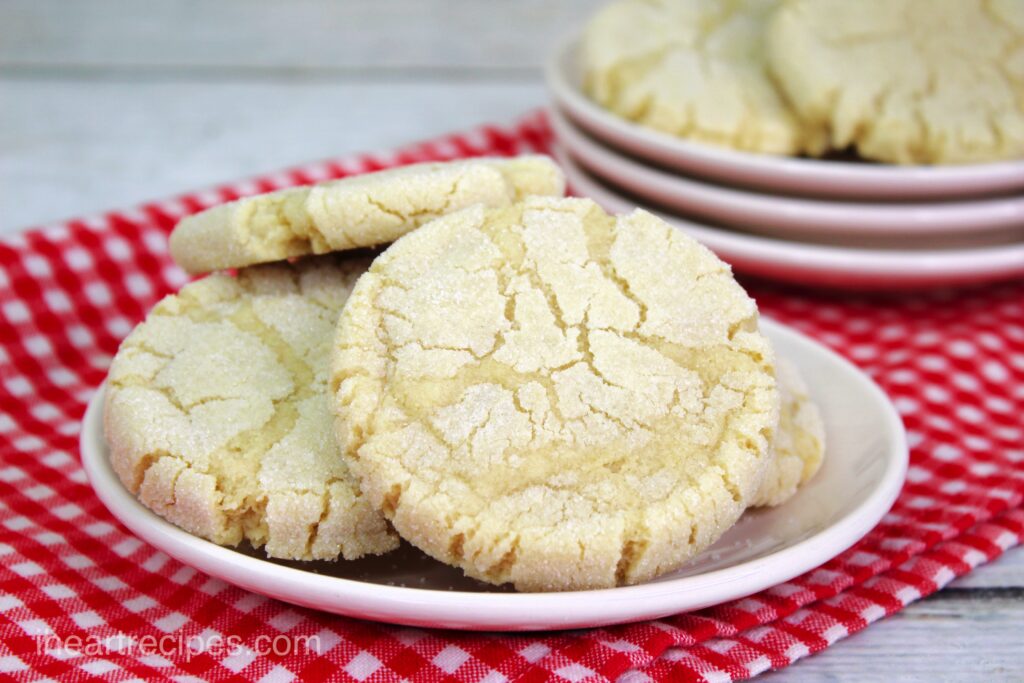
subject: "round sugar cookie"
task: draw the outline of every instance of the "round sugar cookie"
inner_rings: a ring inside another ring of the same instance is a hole
[[[246,539],[272,557],[300,560],[350,558],[392,550],[399,542],[383,518],[350,483],[333,434],[332,417],[326,392],[331,346],[337,317],[357,277],[368,267],[369,259],[328,257],[244,269],[235,277],[220,273],[187,285],[178,294],[165,297],[122,343],[109,372],[105,408],[105,430],[114,469],[125,486],[153,511],[183,529],[221,545],[235,545]]]
[[[600,10],[587,25],[582,41],[581,54],[586,92],[598,103],[621,117],[663,132],[701,142],[743,150],[781,154],[797,154],[803,147],[801,128],[767,72],[762,35],[769,16],[779,2],[775,0],[618,0]]]
[[[531,197],[503,210],[474,207],[439,219],[402,238],[380,255],[357,285],[340,319],[331,380],[343,453],[366,495],[403,537],[437,559],[462,568],[471,577],[528,591],[587,589],[641,582],[676,568],[717,539],[738,518],[762,484],[779,406],[770,344],[758,331],[756,306],[735,281],[729,268],[702,246],[646,211],[611,217],[590,200]]]
[[[785,502],[816,474],[823,462],[825,451],[825,431],[820,411],[809,396],[807,388],[797,369],[789,362],[782,358],[776,358],[776,376],[780,397],[780,413],[779,422],[772,448],[773,458],[763,482],[752,503],[756,506],[775,506]]]
[[[820,130],[821,145],[837,149],[853,148],[864,158],[897,164],[957,164],[1024,157],[1024,2],[1013,0],[794,0],[782,5],[771,21],[767,41],[771,67],[795,109],[808,127]]]
[[[190,274],[278,261],[298,256],[374,246],[391,242],[405,233],[438,216],[478,203],[490,206],[505,206],[529,194],[562,195],[566,186],[560,169],[549,158],[539,154],[509,158],[483,158],[451,162],[423,163],[253,196],[222,204],[182,219],[170,236],[170,250],[175,261]]]

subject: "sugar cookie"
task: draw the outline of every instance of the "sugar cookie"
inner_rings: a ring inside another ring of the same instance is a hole
[[[165,297],[121,345],[109,373],[105,410],[105,429],[113,466],[123,483],[150,509],[185,530],[222,545],[234,545],[246,539],[272,557],[309,560],[379,554],[397,546],[397,539],[382,517],[351,487],[334,438],[326,388],[330,350],[337,316],[358,275],[368,266],[368,259],[343,259],[332,256],[310,258],[294,265],[280,264],[243,269],[236,278],[220,273],[185,286],[178,294]]]
[[[767,72],[761,33],[778,0],[618,0],[599,11],[587,26],[580,50],[586,91],[598,103],[622,117],[663,132],[690,139],[743,150],[783,154],[799,153],[803,146],[801,129]]]
[[[853,148],[864,158],[900,164],[965,163],[1024,157],[1024,1],[1008,0],[794,0],[783,5],[773,17],[766,40],[772,70],[805,125],[820,129],[821,147]]]
[[[735,281],[728,267],[702,246],[646,211],[611,217],[590,200],[531,197],[511,207],[490,210],[479,205],[436,220],[403,237],[381,254],[356,286],[340,318],[330,384],[344,454],[370,502],[383,511],[403,537],[431,555],[487,582],[514,584],[520,591],[586,589],[640,582],[680,566],[730,528],[753,498],[765,474],[779,406],[770,344],[758,331],[756,306]]]
[[[805,383],[794,366],[783,358],[776,358],[776,375],[780,396],[780,419],[772,449],[774,456],[765,478],[751,505],[760,506],[776,506],[786,501],[794,495],[798,489],[815,475],[822,465],[825,452],[825,432],[820,411],[810,397]]]
[[[547,156],[535,155],[510,158],[483,158],[444,163],[424,163],[248,197],[214,207],[183,219],[172,232],[169,245],[174,260],[188,272],[197,273],[277,261],[306,254],[316,254],[386,244],[437,216],[479,203],[494,207],[507,205],[529,194],[563,195],[565,181],[559,168]]]

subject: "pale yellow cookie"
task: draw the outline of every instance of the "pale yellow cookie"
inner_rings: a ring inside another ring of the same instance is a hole
[[[678,567],[710,544],[736,521],[761,486],[779,412],[771,348],[757,328],[757,307],[734,280],[730,268],[702,246],[644,210],[613,218],[589,200],[531,197],[512,207],[490,210],[479,206],[439,219],[402,238],[380,255],[358,283],[340,319],[331,382],[343,452],[371,503],[382,510],[402,536],[431,555],[479,579],[528,591],[585,589],[637,583]]]
[[[562,196],[566,185],[561,171],[547,156],[535,155],[510,158],[483,158],[444,163],[424,163],[248,197],[211,208],[181,220],[170,236],[170,250],[175,261],[189,273],[198,273],[283,260],[291,257],[386,244],[435,217],[478,203],[493,207],[504,206],[531,194]]]
[[[801,486],[810,480],[820,470],[825,454],[825,432],[820,411],[809,396],[806,385],[796,368],[790,363],[781,358],[776,358],[776,375],[780,396],[780,419],[772,447],[773,459],[765,478],[751,505],[760,506],[776,506],[790,499]]]
[[[1024,2],[1017,0],[792,0],[780,8],[771,22],[767,40],[772,69],[805,125],[821,130],[821,148],[853,148],[864,158],[899,164],[938,164],[979,162],[1024,157]]]
[[[247,540],[273,557],[304,560],[348,558],[385,552],[397,546],[397,539],[379,513],[351,486],[334,438],[326,390],[330,351],[336,320],[357,276],[369,265],[366,258],[344,260],[333,257],[314,257],[298,263],[254,267],[240,271],[237,278],[221,273],[187,285],[176,295],[167,296],[123,342],[109,370],[105,410],[105,429],[113,467],[126,487],[154,512],[185,530],[224,546]]]
[[[768,19],[778,0],[619,0],[603,8],[587,25],[580,50],[586,92],[598,103],[622,117],[663,132],[693,140],[744,150],[782,154],[798,153],[803,147],[801,128],[768,74],[762,37]]]

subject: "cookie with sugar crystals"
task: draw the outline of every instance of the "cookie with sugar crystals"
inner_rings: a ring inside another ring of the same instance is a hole
[[[641,582],[676,568],[716,540],[755,498],[769,464],[768,450],[779,415],[771,345],[759,331],[757,309],[724,264],[708,250],[646,211],[611,217],[590,200],[531,197],[505,209],[474,207],[436,220],[407,235],[383,252],[357,284],[339,321],[330,388],[344,457],[372,505],[380,509],[403,537],[437,559],[462,568],[471,577],[528,591],[586,589]]]
[[[853,148],[864,158],[898,164],[933,164],[972,163],[1024,157],[1024,2],[1013,0],[793,0],[781,6],[771,20],[766,40],[771,68],[795,110],[808,128],[820,130],[821,150]]]
[[[337,317],[357,277],[368,267],[369,259],[327,256],[241,270],[236,278],[219,273],[185,286],[179,293],[165,297],[123,342],[110,368],[105,401],[105,430],[114,469],[125,486],[153,511],[183,529],[221,545],[235,545],[246,539],[273,557],[300,560],[350,558],[386,552],[399,542],[381,515],[352,486],[334,438],[326,390],[331,342]]]
[[[762,36],[768,19],[779,3],[775,0],[618,0],[601,9],[587,24],[580,48],[585,90],[596,102],[621,117],[659,131],[688,139],[741,150],[793,155],[804,149],[803,130],[769,75]]]
[[[436,217],[478,203],[493,207],[504,206],[531,194],[562,196],[566,187],[560,169],[546,156],[529,155],[510,158],[482,158],[449,162],[423,163],[267,193],[221,204],[181,220],[170,236],[170,250],[175,261],[190,274],[284,260],[293,257],[374,246],[392,242],[403,234]]]
[[[787,501],[819,471],[825,457],[825,431],[820,411],[809,395],[806,385],[795,366],[781,357],[776,362],[776,375],[780,396],[780,417],[775,439],[772,445],[773,459],[759,491],[752,504],[758,506],[777,506]]]

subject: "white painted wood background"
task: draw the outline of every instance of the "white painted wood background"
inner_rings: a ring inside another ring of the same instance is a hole
[[[347,0],[166,0],[152,3],[133,0],[0,0],[0,233],[173,194],[316,159],[356,151],[382,149],[486,121],[508,121],[546,101],[538,68],[558,36],[573,29],[601,0]],[[943,591],[793,667],[763,678],[790,681],[937,681],[1020,680],[1024,666],[1024,551],[1016,549]]]

